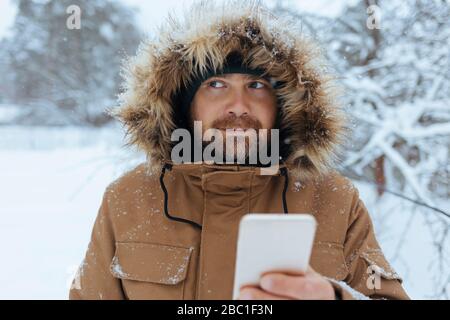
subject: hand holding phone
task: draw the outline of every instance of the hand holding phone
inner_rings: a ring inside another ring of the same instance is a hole
[[[304,214],[279,214],[247,214],[241,220],[238,233],[238,240],[233,293],[233,299],[238,298],[240,288],[244,285],[253,285],[258,283],[260,278],[264,273],[274,271],[290,273],[306,272],[308,266],[316,228],[316,223],[315,219],[312,215]]]

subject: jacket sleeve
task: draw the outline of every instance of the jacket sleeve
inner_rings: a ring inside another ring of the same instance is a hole
[[[351,210],[344,248],[344,253],[349,273],[344,282],[331,281],[338,298],[345,299],[410,299],[402,287],[402,280],[390,265],[386,259],[376,239],[371,219],[365,206],[359,197],[359,193],[356,189],[355,195]]]
[[[110,265],[115,252],[115,239],[108,207],[108,191],[106,191],[103,197],[102,203],[95,221],[90,240],[85,257],[79,268],[70,288],[69,299],[73,300],[116,299],[124,299],[124,296],[120,280],[113,277],[110,271]]]

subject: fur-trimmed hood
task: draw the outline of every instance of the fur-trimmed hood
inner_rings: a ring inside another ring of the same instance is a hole
[[[170,16],[158,31],[157,37],[143,41],[136,56],[128,60],[124,69],[124,91],[119,97],[120,105],[110,112],[124,124],[127,130],[128,143],[145,150],[151,170],[159,170],[163,162],[170,160],[172,131],[176,128],[176,116],[180,114],[174,100],[176,93],[194,77],[211,66],[216,70],[221,69],[229,52],[240,52],[250,67],[266,70],[270,76],[284,84],[276,90],[280,103],[281,130],[286,130],[289,149],[285,162],[296,177],[305,180],[323,174],[332,168],[344,139],[346,130],[344,117],[336,97],[334,84],[318,49],[301,31],[301,21],[275,16],[258,1],[239,0],[218,4],[213,1],[198,2],[188,9],[181,18]]]

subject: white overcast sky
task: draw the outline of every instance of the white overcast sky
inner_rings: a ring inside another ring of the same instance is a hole
[[[127,4],[137,9],[137,18],[140,26],[144,32],[149,33],[164,20],[168,12],[181,12],[184,6],[191,4],[194,0],[164,0],[160,1],[136,0],[117,0]],[[284,0],[288,3],[290,3],[300,10],[319,13],[325,15],[334,15],[338,13],[342,7],[343,3],[350,1],[348,0],[336,0],[332,1],[326,0]],[[12,24],[17,10],[13,0],[0,0],[0,39],[8,34],[8,30]],[[274,0],[267,0],[266,3],[270,3]]]

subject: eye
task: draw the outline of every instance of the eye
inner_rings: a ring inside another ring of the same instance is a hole
[[[213,80],[208,83],[208,86],[215,88],[222,88],[226,85],[222,82],[217,80]]]
[[[256,89],[261,89],[265,87],[265,84],[261,82],[257,81],[254,81],[250,83],[250,87]]]

